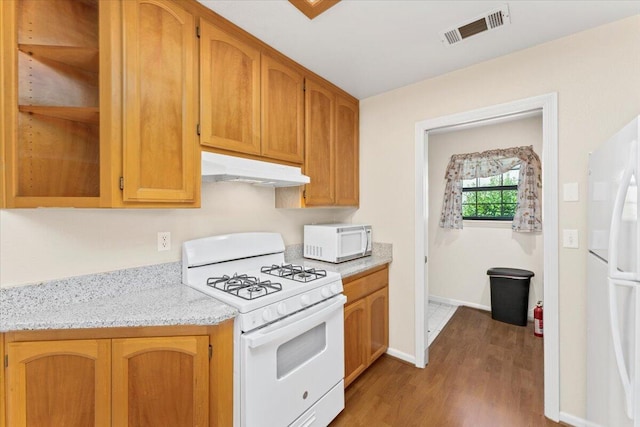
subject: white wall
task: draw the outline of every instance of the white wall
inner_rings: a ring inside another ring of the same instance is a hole
[[[0,210],[0,288],[9,286],[132,267],[179,261],[181,256],[181,243],[186,240],[224,233],[254,231],[274,231],[282,234],[286,244],[302,243],[302,225],[314,222],[349,221],[355,209],[315,209],[301,210],[275,209],[275,190],[242,183],[202,183],[202,209],[101,209],[24,209]],[[157,252],[157,235],[159,231],[171,231],[172,249],[166,252]]]
[[[415,175],[414,144],[416,122],[553,92],[559,93],[559,183],[578,182],[580,186],[580,202],[559,202],[559,228],[579,229],[581,246],[578,250],[559,247],[560,411],[580,417],[586,413],[585,404],[586,300],[585,285],[587,252],[585,246],[587,165],[588,153],[640,113],[640,16],[635,16],[408,86],[361,101],[361,207],[352,220],[372,223],[377,239],[394,245],[394,258],[390,272],[390,347],[408,354],[414,354],[414,215],[415,211],[414,188]],[[481,37],[469,43],[483,42]]]
[[[462,301],[473,306],[481,306],[489,310],[491,304],[489,279],[485,272],[492,267],[507,267],[527,269],[536,273],[531,282],[529,297],[529,310],[535,306],[536,301],[543,299],[543,246],[542,233],[519,233],[511,231],[511,222],[495,221],[464,221],[462,230],[443,229],[438,226],[445,185],[445,172],[451,156],[457,154],[476,152],[492,149],[522,146],[533,146],[535,152],[542,157],[542,120],[540,116],[473,128],[429,135],[428,152],[429,211],[428,215],[429,295]]]

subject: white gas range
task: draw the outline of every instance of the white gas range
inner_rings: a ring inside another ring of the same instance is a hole
[[[235,307],[239,312],[234,328],[234,425],[246,427],[259,426],[326,426],[344,407],[344,347],[343,306],[345,302],[341,278],[338,273],[287,265],[284,261],[284,242],[278,233],[238,233],[188,241],[183,244],[183,283]]]

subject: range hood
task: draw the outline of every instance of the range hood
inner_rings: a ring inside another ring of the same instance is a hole
[[[287,187],[304,185],[310,183],[310,178],[302,174],[300,168],[272,163],[202,151],[202,181],[209,182],[228,181],[245,182],[262,186],[281,187]]]

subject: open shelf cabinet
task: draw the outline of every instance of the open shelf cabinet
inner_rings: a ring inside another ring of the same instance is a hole
[[[6,96],[4,108],[7,131],[5,135],[6,153],[6,207],[37,206],[100,206],[100,121],[99,0],[7,0],[2,7],[3,38],[3,49]]]

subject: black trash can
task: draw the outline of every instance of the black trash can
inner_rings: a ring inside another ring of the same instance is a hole
[[[523,326],[527,326],[527,313],[529,294],[530,281],[534,274],[532,271],[510,268],[491,268],[486,272],[490,277],[491,307],[492,318],[496,320],[516,325]]]

